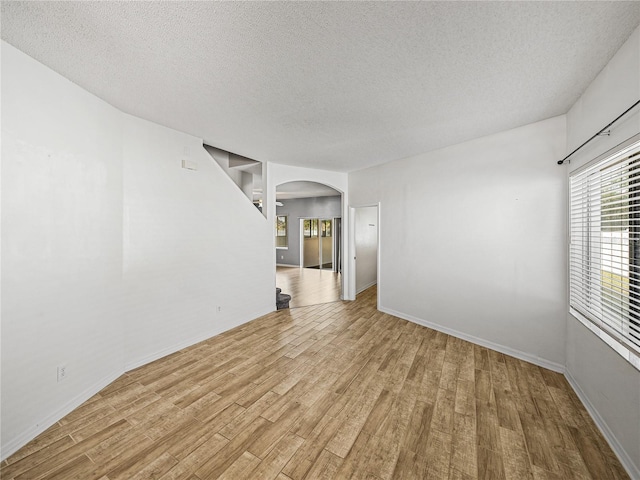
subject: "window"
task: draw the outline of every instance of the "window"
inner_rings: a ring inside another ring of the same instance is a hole
[[[570,306],[573,314],[595,333],[640,370],[640,140],[570,175]]]
[[[303,223],[303,229],[304,237],[309,238],[313,238],[318,237],[318,219],[305,219]]]
[[[288,217],[285,215],[276,215],[276,248],[288,248]]]
[[[332,220],[322,220],[321,223],[321,236],[324,237],[330,237],[332,236],[331,231]]]

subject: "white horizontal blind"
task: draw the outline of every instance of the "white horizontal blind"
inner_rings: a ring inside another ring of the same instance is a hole
[[[570,176],[570,306],[625,347],[636,356],[640,354],[640,141]]]

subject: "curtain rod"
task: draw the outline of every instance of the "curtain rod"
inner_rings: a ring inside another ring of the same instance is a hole
[[[583,147],[590,142],[595,138],[600,135],[606,130],[640,103],[640,100],[638,100],[630,107],[617,117],[611,122],[586,141],[561,160],[557,161],[557,165],[562,165],[564,162],[566,160]]]

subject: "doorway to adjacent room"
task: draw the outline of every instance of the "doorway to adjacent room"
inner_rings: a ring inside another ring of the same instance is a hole
[[[304,182],[288,182],[278,186],[276,192],[276,285],[292,297],[289,304],[290,308],[326,303],[340,300],[342,288],[342,193],[328,186],[313,182]]]

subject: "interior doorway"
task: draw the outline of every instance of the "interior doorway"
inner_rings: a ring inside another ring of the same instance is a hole
[[[339,301],[342,297],[342,225],[341,220],[343,205],[342,193],[330,187],[313,182],[295,181],[276,186],[276,286],[282,289],[282,293],[291,295],[290,308]]]
[[[379,267],[378,263],[379,255],[379,205],[351,208],[353,223],[354,255],[355,284],[354,289],[356,295],[369,288],[378,284],[379,276]]]

